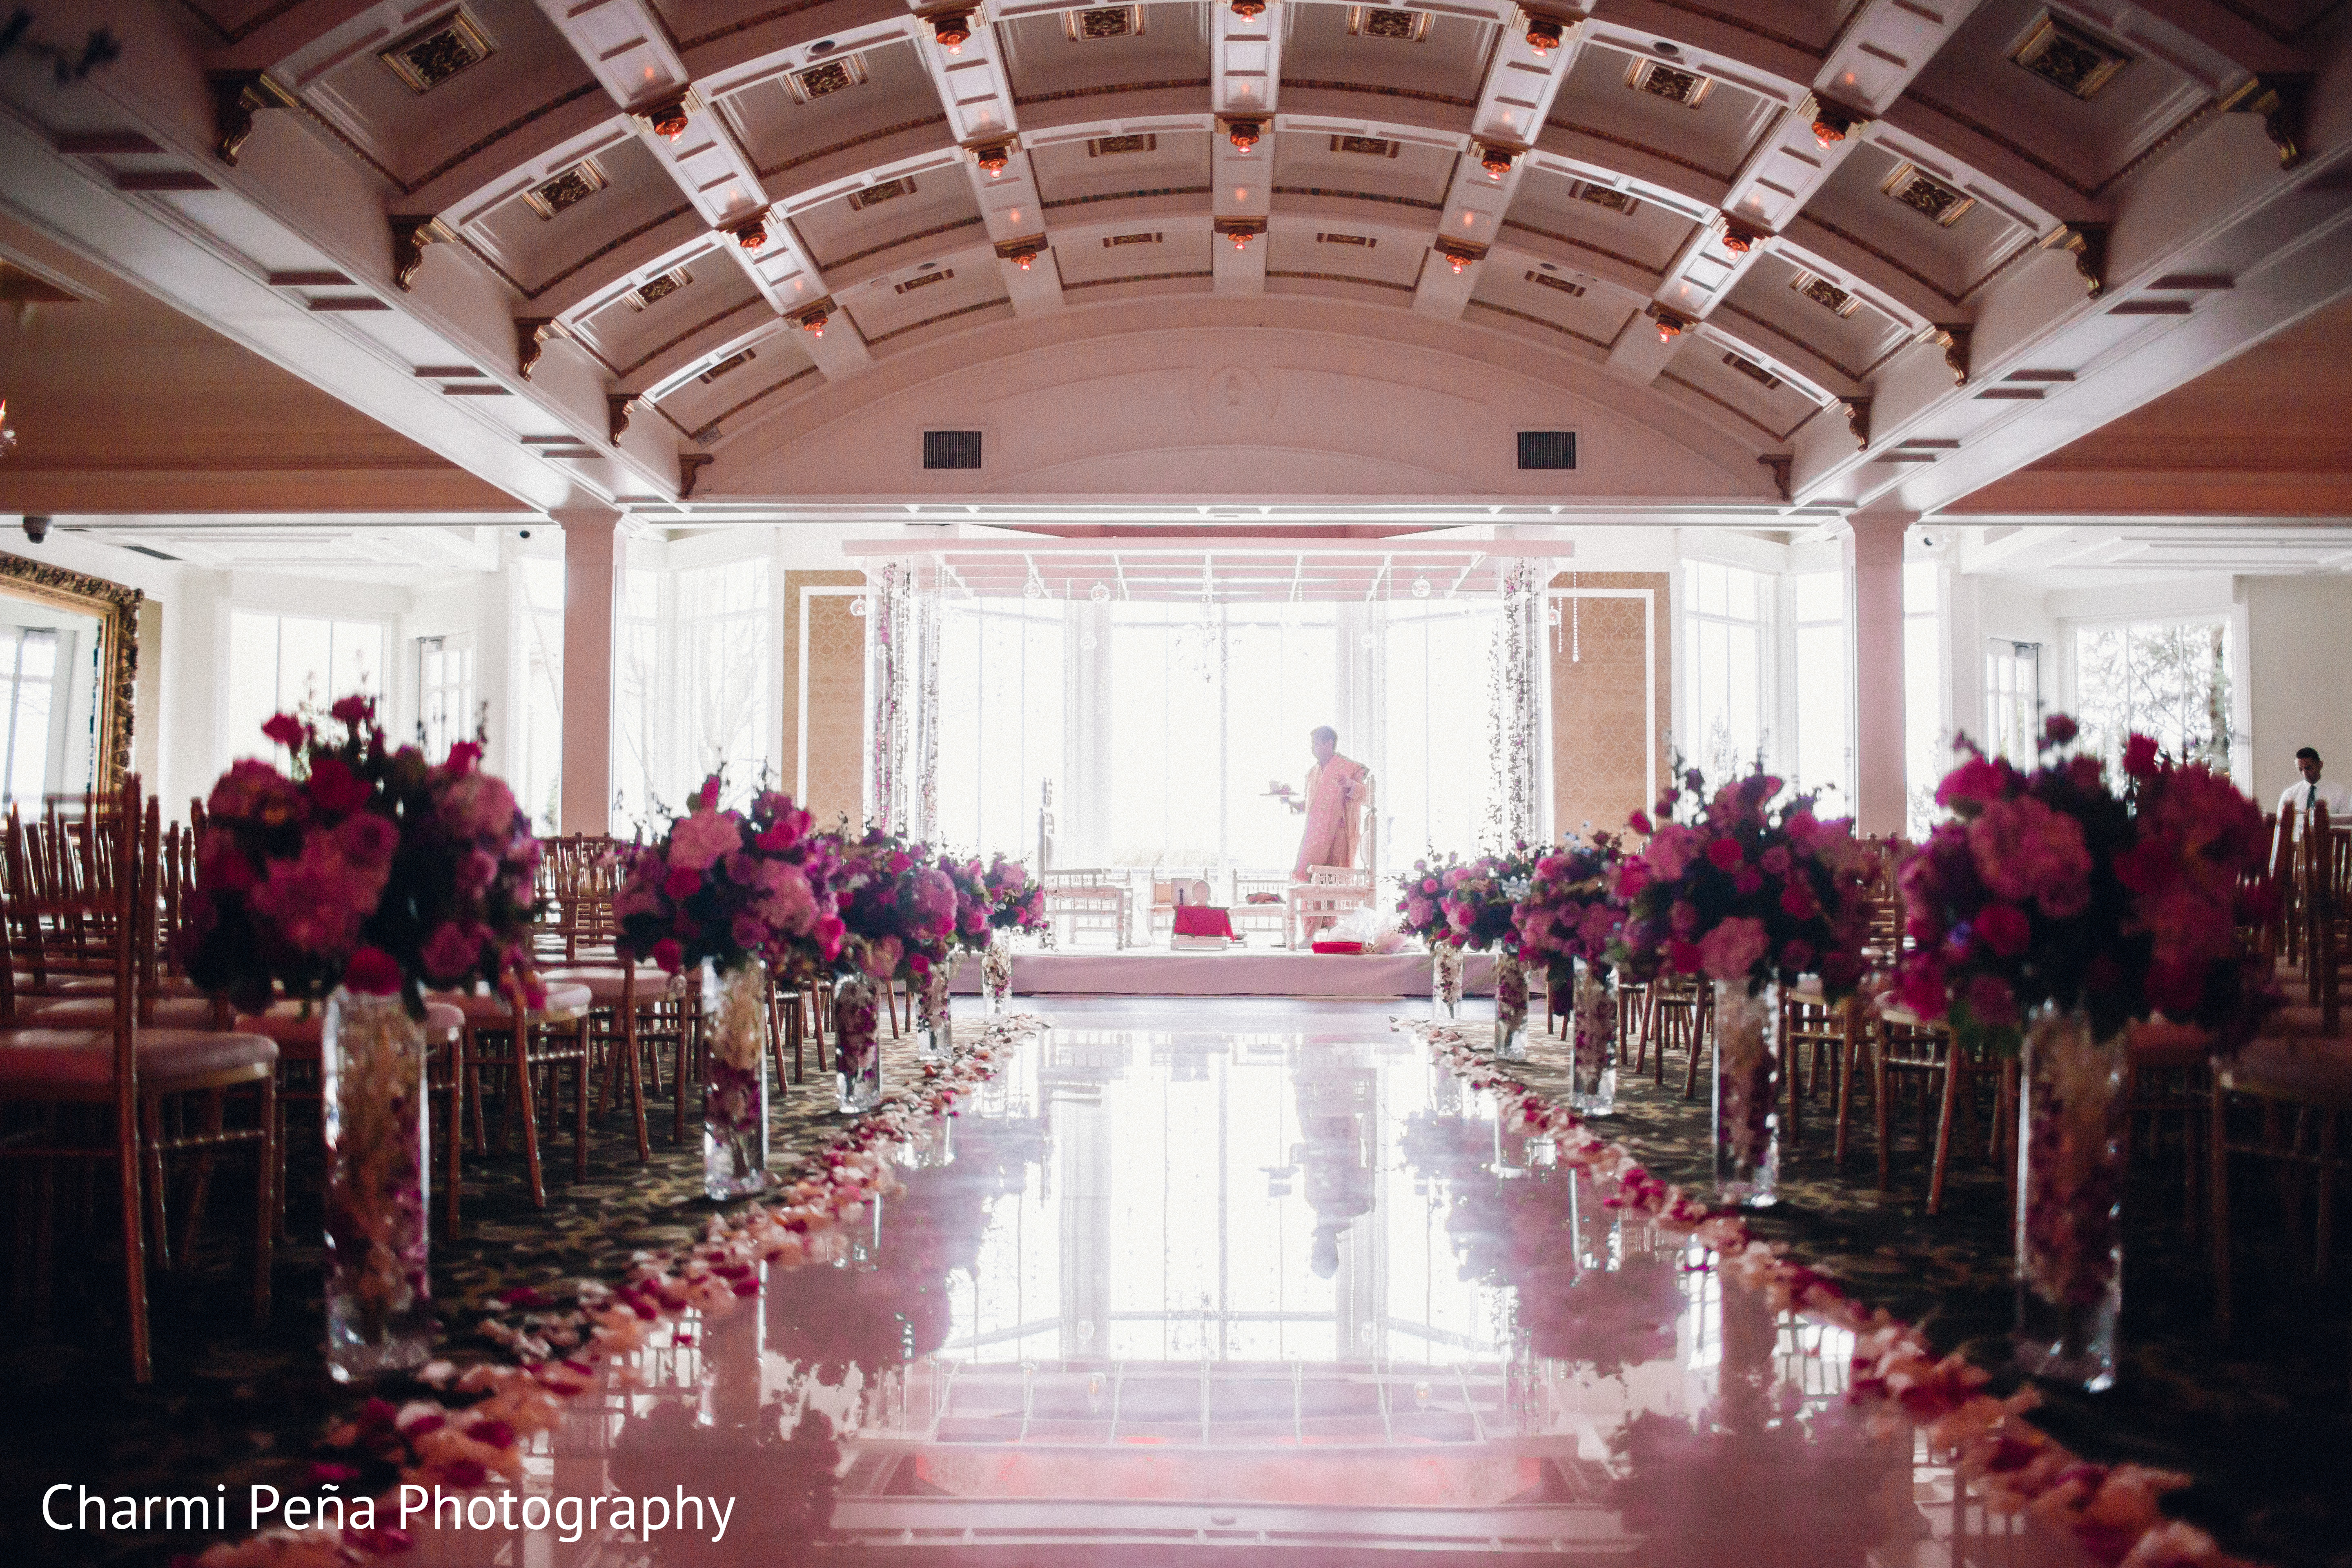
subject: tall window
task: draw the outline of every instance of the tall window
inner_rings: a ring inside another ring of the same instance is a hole
[[[1493,755],[1491,713],[1484,688],[1500,614],[1493,600],[1428,600],[1387,605],[1384,752],[1375,786],[1383,837],[1382,868],[1405,867],[1426,851],[1467,851],[1480,840],[1491,795],[1498,784],[1492,767],[1474,764]]]
[[[1843,570],[1832,570],[1795,574],[1795,689],[1791,696],[1797,743],[1790,772],[1797,787],[1819,793],[1824,813],[1845,814],[1852,810],[1852,687],[1846,625],[1846,580]]]
[[[2230,654],[2227,621],[2214,617],[2185,620],[2078,626],[2074,635],[2075,717],[2083,729],[2082,745],[2118,763],[2126,735],[2135,731],[2149,734],[2175,756],[2202,760],[2225,772],[2231,762]]]
[[[1986,655],[1985,730],[1982,741],[1989,752],[2030,768],[2035,759],[2042,716],[2039,677],[2041,644],[1996,637],[1989,643]]]
[[[1765,694],[1774,662],[1770,656],[1769,595],[1772,580],[1764,574],[1710,563],[1692,562],[1685,563],[1685,734],[1675,737],[1685,764],[1703,769],[1710,781],[1726,778],[1750,767],[1764,744]]]
[[[0,629],[0,665],[5,665],[6,683],[6,748],[4,774],[7,801],[37,804],[52,786],[49,764],[57,724],[63,720],[62,705],[57,702],[60,635],[55,628],[9,626]]]
[[[322,709],[342,696],[362,691],[382,695],[386,628],[377,622],[335,620],[237,610],[231,616],[227,745],[229,757],[261,755],[268,745],[259,728],[273,714],[304,706]]]
[[[1063,776],[1066,607],[1053,600],[987,599],[950,601],[942,606],[940,710],[941,759],[938,786],[939,839],[945,845],[985,855],[999,851],[1017,858],[1034,855],[1043,782]]]
[[[761,558],[672,572],[633,568],[622,574],[616,665],[614,785],[617,830],[657,827],[657,819],[674,815],[710,773],[722,773],[729,799],[742,800],[762,779],[777,785],[775,679],[768,560]]]
[[[521,656],[524,695],[521,710],[520,802],[540,833],[555,833],[560,820],[562,744],[562,656],[564,624],[564,565],[558,558],[527,557],[516,563],[522,594]]]
[[[1941,815],[1933,797],[1951,762],[1948,724],[1945,717],[1940,567],[1933,561],[1906,563],[1904,569],[1906,747],[1908,833],[1915,840],[1925,836]]]
[[[419,724],[427,758],[437,761],[445,757],[453,743],[472,738],[477,728],[473,637],[469,634],[418,638]]]

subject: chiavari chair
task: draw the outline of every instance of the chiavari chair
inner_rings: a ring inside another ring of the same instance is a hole
[[[131,1355],[135,1377],[143,1382],[152,1376],[146,1280],[150,1251],[167,1268],[171,1254],[163,1198],[169,1156],[193,1152],[198,1159],[197,1190],[183,1249],[193,1246],[214,1156],[226,1146],[251,1144],[257,1167],[253,1314],[257,1326],[268,1318],[279,1155],[276,1108],[278,1047],[267,1037],[236,1031],[149,1026],[140,1022],[140,970],[152,961],[161,900],[157,882],[160,851],[142,831],[156,816],[142,810],[136,776],[125,780],[119,806],[83,814],[85,839],[102,834],[112,841],[102,856],[93,850],[82,865],[107,899],[102,919],[89,923],[110,932],[111,1013],[98,1027],[19,1027],[0,1031],[0,1158],[34,1163],[40,1198],[38,1260],[43,1300],[54,1240],[55,1169],[68,1161],[114,1166],[120,1198]],[[230,1127],[226,1119],[226,1096],[250,1091],[255,1110],[250,1126]],[[14,967],[0,963],[0,997],[13,1007]]]
[[[586,1180],[588,1113],[592,1068],[592,994],[584,984],[547,984],[543,1006],[530,1007],[520,978],[509,975],[502,993],[455,992],[431,994],[426,1000],[454,1005],[461,1014],[460,1043],[465,1103],[470,1107],[472,1136],[478,1153],[487,1150],[482,1074],[487,1070],[500,1083],[502,1104],[497,1147],[503,1151],[508,1130],[519,1123],[534,1206],[547,1206],[540,1129],[542,1105],[552,1118],[559,1069],[569,1066],[572,1072],[574,1181]],[[454,1215],[457,1194],[448,1194]]]

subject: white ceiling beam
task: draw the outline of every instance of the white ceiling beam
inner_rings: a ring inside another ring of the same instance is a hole
[[[1227,0],[1211,0],[1212,102],[1216,114],[1272,116],[1277,110],[1286,0],[1271,0],[1254,18],[1238,16]]]
[[[937,14],[937,23],[962,27],[969,35],[950,47],[943,43],[931,19],[917,18],[916,51],[927,70],[963,154],[960,159],[995,251],[998,276],[1018,315],[1028,316],[1057,310],[1065,304],[1057,264],[1047,247],[1043,205],[1028,151],[1022,145],[1013,85],[1000,50],[995,27],[977,10],[968,15]]]

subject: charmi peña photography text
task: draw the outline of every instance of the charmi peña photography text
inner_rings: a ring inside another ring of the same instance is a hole
[[[283,1495],[274,1487],[257,1484],[248,1487],[243,1520],[231,1518],[232,1500],[225,1485],[210,1495],[107,1495],[68,1483],[58,1483],[43,1493],[42,1521],[54,1531],[187,1531],[335,1528],[358,1532],[373,1531],[381,1522],[405,1531],[417,1528],[481,1531],[552,1531],[562,1542],[578,1542],[590,1531],[641,1532],[645,1540],[667,1531],[706,1535],[714,1545],[723,1542],[738,1500],[688,1494],[681,1486],[670,1496],[521,1497],[403,1484],[383,1511],[394,1517],[380,1519],[376,1498],[341,1498],[333,1482],[320,1487],[320,1496]]]

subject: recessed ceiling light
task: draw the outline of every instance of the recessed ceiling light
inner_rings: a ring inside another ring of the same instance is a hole
[[[810,45],[806,53],[813,58],[830,53],[838,47],[835,39],[825,38]]]
[[[1539,262],[1538,265],[1541,269],[1547,272],[1555,272],[1559,270],[1556,265],[1549,262]]]
[[[1668,40],[1654,40],[1653,47],[1655,52],[1669,57],[1679,57],[1681,52],[1678,47]]]

